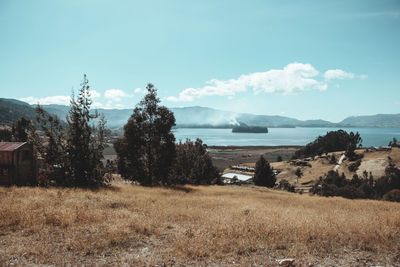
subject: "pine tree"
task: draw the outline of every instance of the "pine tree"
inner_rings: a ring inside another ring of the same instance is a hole
[[[118,167],[122,176],[126,179],[137,181],[144,185],[168,184],[170,183],[168,179],[171,166],[175,157],[175,138],[171,130],[175,123],[175,118],[172,112],[168,108],[159,105],[160,100],[157,96],[157,91],[151,83],[146,86],[147,94],[137,106],[134,110],[126,125],[124,127],[124,136],[116,140],[114,144],[118,157]]]
[[[256,163],[255,173],[254,178],[254,183],[257,185],[261,186],[272,187],[275,185],[276,179],[275,174],[274,176],[273,170],[270,166],[269,162],[265,160],[266,159],[262,156],[261,155],[259,159]]]
[[[69,112],[66,118],[67,123],[64,123],[55,116],[48,114],[39,104],[36,109],[37,121],[42,134],[38,134],[33,126],[29,129],[29,140],[34,146],[34,153],[44,159],[44,165],[46,173],[55,178],[57,184],[67,186],[96,186],[107,183],[104,173],[105,173],[102,162],[104,149],[108,138],[109,132],[106,128],[106,121],[103,115],[100,118],[96,127],[92,121],[100,117],[97,112],[91,113],[90,107],[92,103],[90,96],[88,81],[85,74],[84,76],[78,96],[75,100],[74,94],[71,98]]]
[[[102,154],[104,147],[105,122],[104,118],[100,121],[98,134],[94,133],[95,127],[91,127],[91,121],[99,117],[96,109],[94,114],[89,112],[92,102],[90,98],[89,82],[85,74],[84,76],[78,96],[76,99],[73,95],[70,102],[71,107],[67,117],[68,126],[67,139],[67,151],[71,166],[70,181],[71,184],[79,186],[91,186],[103,183],[104,172],[102,170],[102,164],[101,159],[103,158]]]

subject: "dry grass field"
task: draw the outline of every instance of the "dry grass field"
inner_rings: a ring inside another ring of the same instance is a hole
[[[149,188],[127,184],[120,184],[107,189],[91,190],[77,189],[13,187],[0,189],[0,265],[54,264],[58,265],[71,264],[119,265],[123,264],[140,266],[147,265],[231,265],[244,266],[254,265],[275,266],[275,260],[287,257],[295,258],[297,266],[326,265],[358,266],[363,265],[399,265],[400,259],[400,204],[381,201],[363,200],[350,200],[339,198],[325,198],[270,190],[258,187],[231,186],[187,187],[178,189],[158,188]]]

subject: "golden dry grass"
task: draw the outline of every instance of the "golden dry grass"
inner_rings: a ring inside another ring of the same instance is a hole
[[[400,260],[400,204],[380,201],[330,198],[293,194],[256,187],[224,187],[212,186],[186,187],[182,190],[159,188],[149,188],[125,184],[95,191],[81,189],[43,188],[0,188],[0,264],[76,264],[80,263],[102,265],[153,265],[157,264],[176,265],[245,265],[260,264],[268,266],[275,264],[275,258],[294,257],[298,265],[319,264],[324,265],[397,264]]]

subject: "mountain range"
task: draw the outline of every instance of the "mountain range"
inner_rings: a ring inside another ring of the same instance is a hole
[[[400,127],[400,114],[380,114],[364,116],[351,116],[338,123],[334,123],[324,120],[300,120],[288,117],[275,115],[259,115],[226,111],[206,107],[192,106],[194,107],[171,108],[175,115],[177,127],[212,128],[232,128],[233,125],[237,125],[241,122],[251,126],[274,127]],[[8,99],[0,98],[0,125],[11,125],[16,122],[19,118],[24,117],[28,119],[34,120],[35,116],[35,106],[15,99]],[[132,109],[98,109],[99,113],[103,113],[107,120],[108,127],[113,128],[120,128],[125,124],[132,113]],[[55,114],[64,121],[70,106],[52,104],[41,106],[50,113]]]

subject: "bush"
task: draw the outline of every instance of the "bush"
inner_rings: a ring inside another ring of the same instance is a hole
[[[345,154],[348,160],[350,161],[354,161],[361,160],[364,156],[363,152],[362,154],[358,154],[353,151],[355,150],[347,150]]]
[[[392,165],[388,166],[385,171],[385,176],[382,177],[375,181],[375,192],[378,197],[383,197],[385,194],[394,189],[400,189],[400,170],[395,167]]]
[[[357,171],[359,166],[360,166],[361,162],[361,159],[357,160],[357,161],[353,163],[348,166],[349,171],[353,172]]]
[[[384,195],[382,199],[387,201],[391,201],[400,202],[400,190],[398,189],[394,189],[390,191]]]
[[[329,163],[332,164],[336,164],[337,162],[337,161],[336,157],[333,153],[330,158],[330,159]]]
[[[400,190],[400,170],[391,165],[386,168],[385,175],[377,180],[374,180],[372,174],[365,171],[362,178],[355,174],[351,180],[347,180],[344,174],[340,175],[336,172],[332,171],[328,172],[324,178],[320,177],[320,179],[314,186],[311,191],[316,194],[324,196],[340,196],[353,199],[354,198],[384,199],[396,199],[399,193],[395,190]],[[388,192],[392,192],[394,189],[395,191],[389,194]]]
[[[169,180],[173,183],[178,184],[210,184],[214,182],[219,184],[219,174],[216,168],[213,164],[210,156],[207,151],[206,146],[202,142],[202,140],[198,139],[194,142],[188,139],[187,139],[185,143],[180,142],[176,146],[176,158],[173,164],[171,171]]]
[[[301,169],[299,168],[297,168],[295,174],[298,178],[301,178],[303,175],[303,173]]]
[[[281,179],[283,180],[279,181],[278,186],[279,189],[285,190],[289,192],[294,192],[295,187],[289,183],[286,179]]]

